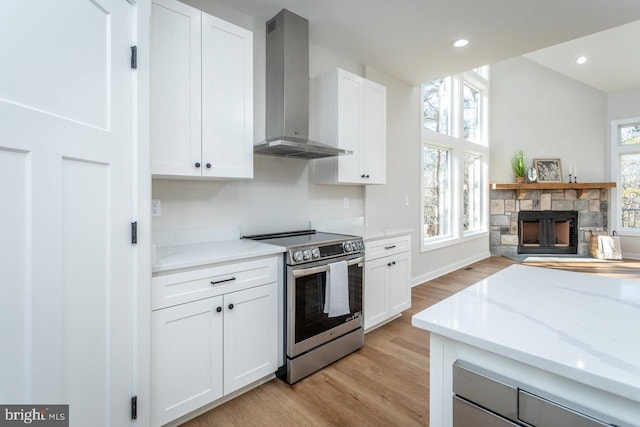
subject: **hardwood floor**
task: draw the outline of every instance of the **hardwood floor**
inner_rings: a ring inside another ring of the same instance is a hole
[[[412,288],[412,307],[399,318],[367,334],[363,348],[316,373],[291,386],[275,379],[185,424],[185,427],[244,426],[427,426],[429,417],[428,397],[429,333],[411,326],[411,318],[414,314],[439,301],[516,262],[505,257],[492,257]],[[575,266],[546,263],[545,267],[594,272],[600,274],[639,279],[640,262],[630,261],[622,263],[592,263]]]

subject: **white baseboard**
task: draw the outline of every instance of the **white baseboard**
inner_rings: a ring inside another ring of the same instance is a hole
[[[623,258],[625,259],[640,260],[640,254],[623,252]]]
[[[486,251],[472,257],[461,260],[452,264],[447,265],[425,274],[412,278],[412,287],[422,284],[425,282],[429,281],[474,263],[490,257],[491,255],[490,251]]]

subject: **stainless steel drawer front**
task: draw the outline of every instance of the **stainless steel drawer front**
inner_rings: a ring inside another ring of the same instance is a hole
[[[537,427],[598,427],[607,426],[611,427],[612,425],[598,420],[565,407],[522,390],[519,390],[519,418],[520,420]]]
[[[453,398],[453,427],[513,427],[518,425],[511,422],[481,408],[455,396]]]
[[[464,363],[460,361],[456,361],[453,366],[453,393],[502,416],[513,420],[517,420],[518,402],[518,389],[513,386],[488,377],[487,375],[498,376],[492,373],[486,373],[481,369]]]

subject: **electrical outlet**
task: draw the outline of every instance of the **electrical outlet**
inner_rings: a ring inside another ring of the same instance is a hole
[[[161,200],[159,199],[152,199],[151,204],[151,209],[152,217],[162,216],[161,215]]]
[[[409,204],[409,196],[405,196],[405,206],[407,206],[408,208]]]
[[[343,197],[343,207],[344,209],[348,209],[349,207],[349,199],[345,197],[344,199]]]

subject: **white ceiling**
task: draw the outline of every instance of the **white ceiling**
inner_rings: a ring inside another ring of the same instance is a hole
[[[640,0],[218,0],[260,20],[266,21],[284,8],[310,20],[310,41],[339,55],[373,67],[412,84],[416,84],[510,58],[635,21],[640,20]],[[452,47],[452,42],[459,38],[467,38],[470,42],[468,46],[458,49]]]
[[[632,23],[594,34],[583,37],[525,55],[529,59],[605,92],[612,92],[631,89],[640,88],[640,49],[638,45],[640,41],[640,20]],[[588,61],[582,65],[578,65],[575,60],[581,56],[585,56]]]

